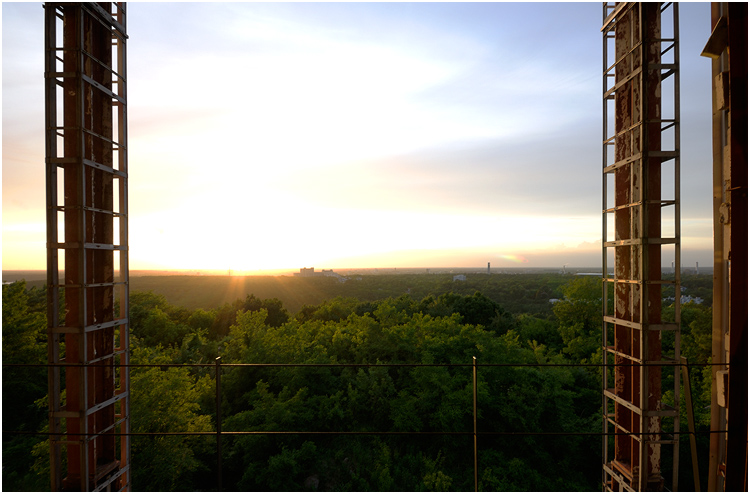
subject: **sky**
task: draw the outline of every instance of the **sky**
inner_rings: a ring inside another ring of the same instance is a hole
[[[602,3],[129,3],[128,8],[129,240],[130,269],[215,270],[251,273],[272,269],[384,267],[536,267],[601,266]],[[2,3],[2,269],[45,269],[44,101],[43,80],[43,7],[38,3]],[[699,55],[710,33],[709,3],[680,3],[682,256],[683,266],[712,265],[710,60]]]

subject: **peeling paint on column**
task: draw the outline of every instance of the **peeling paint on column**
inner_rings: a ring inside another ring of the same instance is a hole
[[[663,122],[661,104],[662,82],[662,49],[661,30],[662,4],[634,3],[616,3],[605,6],[605,47],[614,40],[614,65],[608,60],[605,48],[605,77],[615,77],[605,81],[605,96],[614,94],[614,130],[610,133],[605,119],[605,142],[614,143],[614,167],[605,158],[605,173],[614,174],[614,210],[609,212],[614,218],[614,241],[605,246],[614,250],[614,324],[614,400],[607,407],[614,407],[614,423],[635,435],[616,435],[613,462],[604,465],[613,470],[604,475],[606,490],[618,486],[640,490],[661,488],[661,445],[652,442],[661,439],[661,418],[646,413],[662,410],[661,367],[632,365],[662,360],[661,329],[655,330],[652,326],[661,325],[661,213],[661,170],[663,158],[661,136]],[[677,23],[677,7],[667,3],[665,10],[671,6]],[[645,434],[643,442],[634,434]],[[605,100],[605,118],[608,111]],[[605,444],[605,457],[609,455]]]

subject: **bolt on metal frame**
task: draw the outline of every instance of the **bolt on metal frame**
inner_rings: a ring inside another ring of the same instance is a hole
[[[602,372],[603,462],[602,481],[604,490],[644,491],[663,488],[661,465],[662,447],[672,447],[672,489],[676,491],[679,460],[680,335],[680,131],[678,5],[674,3],[646,3],[618,2],[603,4],[603,117],[602,326],[603,368]],[[663,322],[661,313],[662,289],[674,288],[674,322]],[[662,370],[674,372],[674,404],[662,403]],[[663,279],[661,264],[664,247],[674,249],[674,280]],[[673,173],[673,185],[661,180],[664,171]],[[665,338],[673,350],[673,355],[663,356]],[[673,236],[669,236],[669,215],[673,218]],[[673,148],[665,151],[671,140]]]
[[[45,107],[48,336],[50,463],[52,490],[128,490],[130,486],[129,325],[127,98],[126,53],[126,3],[101,3],[45,3]],[[67,470],[63,469],[62,455],[67,456]],[[117,438],[112,434],[118,432],[125,435]]]

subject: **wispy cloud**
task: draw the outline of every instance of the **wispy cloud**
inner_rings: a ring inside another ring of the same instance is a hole
[[[525,256],[535,266],[551,251],[569,252],[569,259],[598,258],[588,244],[600,238],[601,40],[599,30],[601,10],[598,4],[497,3],[228,3],[134,3],[129,5],[129,70],[131,265],[198,267],[207,262],[278,267],[339,258],[385,260],[385,253],[427,251],[442,253],[429,258],[452,264],[445,256],[473,252],[476,263],[490,253]],[[4,261],[29,250],[12,233],[25,224],[44,221],[42,47],[42,13],[38,4],[3,4],[3,203]],[[702,96],[696,92],[684,104],[683,214],[686,219],[710,217],[709,139],[698,101]],[[683,7],[683,47],[704,43],[709,23],[699,29],[700,5]],[[705,244],[711,233],[702,222],[684,221],[685,243]],[[696,54],[682,57],[683,87],[693,88],[692,78],[702,74]],[[39,234],[40,248],[24,262],[44,266],[43,237]],[[205,233],[188,250],[178,248],[194,230]]]

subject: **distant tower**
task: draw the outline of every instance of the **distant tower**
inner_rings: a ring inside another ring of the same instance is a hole
[[[700,263],[696,262],[695,273],[696,275],[699,274],[699,264]]]
[[[488,262],[487,267],[487,274],[489,275],[491,273],[490,262]]]

